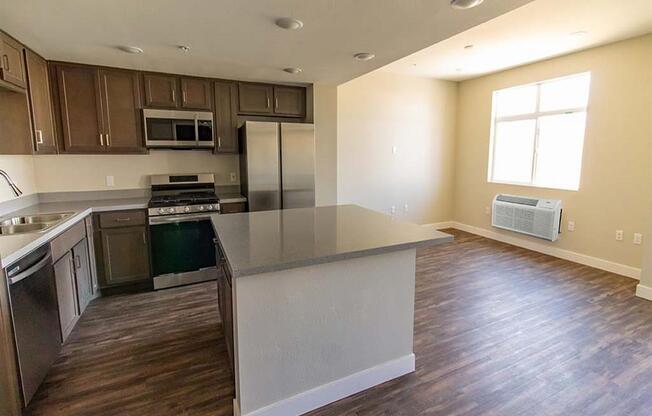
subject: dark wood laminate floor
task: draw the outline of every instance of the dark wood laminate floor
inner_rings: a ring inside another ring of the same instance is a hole
[[[634,297],[634,280],[450,229],[457,239],[450,244],[418,252],[415,323],[416,372],[312,412],[310,416],[483,415],[652,415],[652,302]],[[29,415],[230,415],[232,387],[216,304],[214,283],[158,292],[95,300],[79,324],[29,410]]]

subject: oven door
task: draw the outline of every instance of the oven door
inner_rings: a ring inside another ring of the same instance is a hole
[[[204,214],[186,214],[177,216],[149,217],[150,244],[152,271],[155,289],[159,289],[211,280],[215,280],[217,276],[216,257],[213,240],[215,236],[210,218]]]

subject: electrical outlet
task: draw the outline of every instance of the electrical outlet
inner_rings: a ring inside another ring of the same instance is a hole
[[[623,241],[624,239],[624,231],[622,230],[616,230],[616,240],[619,241]]]
[[[488,206],[486,206],[485,209],[485,213],[486,215],[490,215],[491,213],[491,208]]]
[[[114,180],[114,176],[106,176],[106,186],[111,187],[113,187],[115,185]]]
[[[235,172],[231,172],[230,175],[230,180],[231,182],[235,182],[237,178]]]
[[[403,208],[406,213],[409,211],[409,208],[407,203],[405,203]]]
[[[642,244],[643,235],[640,233],[634,233],[633,240],[633,244],[638,245]]]
[[[575,222],[573,221],[568,221],[567,226],[568,231],[572,232],[575,231]]]
[[[393,216],[396,212],[396,206],[392,205],[394,206],[391,206],[390,211],[390,212]]]

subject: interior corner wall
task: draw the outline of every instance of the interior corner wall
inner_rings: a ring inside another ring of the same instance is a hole
[[[489,207],[494,196],[499,193],[504,193],[563,200],[564,210],[561,240],[552,243],[523,236],[523,239],[637,268],[641,267],[642,252],[644,247],[650,250],[650,234],[645,245],[634,245],[632,239],[635,232],[645,233],[652,200],[652,110],[652,34],[465,81],[460,83],[457,110],[457,135],[455,169],[454,218],[457,222],[506,235],[515,234],[492,229],[490,215],[485,214],[485,207]],[[568,191],[488,183],[487,176],[491,118],[492,91],[500,89],[582,72],[592,71],[584,147],[580,191]],[[615,241],[615,230],[625,230],[625,241]],[[575,232],[568,232],[565,227],[568,220],[576,221]]]
[[[338,86],[337,97],[337,198],[339,204],[352,203],[389,214],[395,206],[395,217],[422,224],[452,220],[452,211],[457,83],[398,74],[382,71],[376,71]]]
[[[314,84],[312,89],[313,95],[314,121],[315,127],[315,197],[317,206],[333,205],[337,204],[337,107],[337,89],[336,85]]]

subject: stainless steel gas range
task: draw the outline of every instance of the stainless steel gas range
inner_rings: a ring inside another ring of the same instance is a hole
[[[148,207],[151,259],[154,289],[161,289],[212,280],[217,278],[217,263],[213,240],[215,236],[209,215],[220,212],[219,202],[215,192],[214,174],[177,174],[175,175],[154,175],[150,177],[152,195]]]

